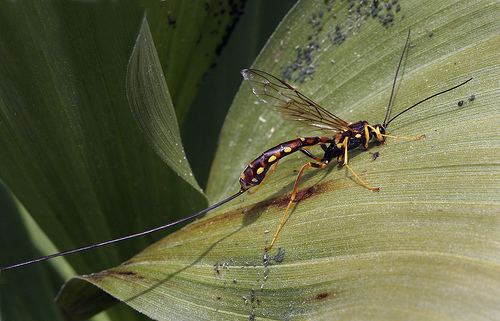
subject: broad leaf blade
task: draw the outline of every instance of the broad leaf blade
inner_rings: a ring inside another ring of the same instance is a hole
[[[344,169],[331,166],[328,170],[308,173],[301,182],[300,200],[287,221],[277,246],[285,248],[284,260],[263,261],[262,253],[286,204],[298,168],[307,161],[300,155],[290,156],[256,194],[250,195],[158,242],[121,266],[80,278],[93,284],[154,319],[163,320],[242,320],[256,318],[261,320],[404,319],[492,319],[499,314],[499,186],[498,87],[500,55],[498,49],[500,25],[496,17],[500,12],[499,4],[484,2],[405,2],[393,7],[381,7],[378,11],[361,1],[359,10],[344,3],[302,1],[292,10],[255,63],[255,67],[293,79],[303,92],[331,111],[350,121],[365,119],[373,123],[382,121],[395,69],[409,27],[412,31],[412,45],[396,97],[395,112],[432,94],[472,77],[474,81],[466,86],[439,97],[398,118],[389,129],[393,135],[428,135],[424,141],[408,142],[388,139],[387,145],[372,147],[370,151],[381,153],[375,161],[368,152],[351,152],[351,165],[368,181],[382,189],[378,194],[370,192],[345,175]],[[267,148],[303,133],[293,124],[285,121],[261,104],[245,84],[237,95],[225,125],[209,184],[210,198],[217,200],[237,190],[239,173],[244,165]],[[465,100],[465,106],[456,106],[459,100]],[[290,66],[296,69],[282,74]],[[476,100],[467,100],[473,92]]]

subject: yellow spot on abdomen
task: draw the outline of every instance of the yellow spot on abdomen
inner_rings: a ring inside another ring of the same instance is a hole
[[[257,169],[256,173],[259,174],[263,173],[264,171],[264,167],[261,167]]]
[[[278,158],[276,156],[272,155],[268,160],[269,163],[273,162]]]
[[[343,145],[342,143],[339,143],[335,145],[338,147],[336,148],[341,149]]]
[[[290,153],[292,150],[293,149],[289,147],[285,147],[284,150],[285,153]]]
[[[305,138],[304,137],[300,137],[300,139],[301,141],[305,141]]]

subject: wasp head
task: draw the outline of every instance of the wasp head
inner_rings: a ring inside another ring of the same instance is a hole
[[[386,127],[380,124],[376,124],[378,125],[370,126],[370,130],[371,132],[379,142],[384,142],[384,136],[386,132],[385,128]]]

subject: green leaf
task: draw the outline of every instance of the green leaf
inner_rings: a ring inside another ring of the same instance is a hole
[[[243,68],[250,66],[276,27],[297,0],[270,1],[262,0],[253,0],[245,3],[244,14],[238,22],[220,56],[216,58],[214,67],[205,74],[196,97],[182,125],[181,131],[186,153],[198,182],[202,186],[206,186],[211,165],[214,158],[221,129],[229,108],[241,82],[239,71]],[[200,139],[200,133],[203,133],[203,139]]]
[[[348,3],[300,1],[281,24],[255,63],[256,67],[280,76],[290,77],[302,92],[342,118],[351,121],[365,119],[374,124],[382,121],[396,67],[408,29],[412,31],[411,46],[397,90],[395,112],[437,92],[474,77],[467,85],[431,100],[395,120],[389,128],[391,134],[405,136],[425,134],[427,139],[411,142],[389,139],[384,146],[371,146],[370,152],[380,152],[379,159],[362,150],[350,153],[350,164],[364,179],[381,188],[378,194],[361,187],[343,168],[332,165],[328,170],[308,172],[301,182],[301,193],[276,245],[286,251],[282,262],[271,253],[271,261],[263,260],[263,250],[284,210],[298,169],[307,161],[302,155],[294,155],[281,162],[277,171],[256,194],[248,195],[154,244],[130,260],[115,268],[71,280],[64,291],[86,288],[82,281],[92,284],[152,318],[160,320],[294,320],[375,319],[391,320],[412,319],[440,320],[444,318],[486,320],[499,314],[499,206],[500,200],[498,114],[500,66],[499,4],[485,1],[445,1],[433,2],[407,1],[375,11],[371,2]],[[285,121],[255,98],[245,83],[236,97],[224,127],[209,183],[209,194],[213,202],[237,190],[239,173],[246,164],[268,148],[299,135],[310,135],[295,124]],[[468,101],[469,94],[475,94],[476,100]],[[313,153],[322,154],[318,147]]]
[[[33,25],[33,21],[19,13],[18,19],[26,19],[27,29],[13,34],[4,34],[3,60],[1,78],[0,108],[1,112],[0,141],[2,148],[0,173],[7,184],[58,248],[66,248],[129,233],[165,221],[165,216],[182,208],[188,213],[203,201],[199,197],[196,202],[178,197],[184,195],[194,197],[197,193],[181,179],[159,159],[145,142],[130,112],[125,94],[125,80],[128,60],[143,11],[106,5],[86,7],[76,3],[63,8],[58,5],[10,7],[11,15],[22,9],[34,14],[38,10],[44,10],[43,17],[49,19],[47,26]],[[68,259],[80,271],[102,267],[118,262],[132,253],[134,245],[127,248],[101,251],[84,256],[73,256]],[[11,30],[19,21],[5,15],[2,30]],[[115,19],[101,16],[106,10],[115,12]],[[121,24],[124,20],[137,23],[125,29]],[[37,29],[39,34],[33,42],[29,40]],[[143,240],[136,244],[136,249],[149,241]],[[84,24],[91,16],[96,22]],[[74,33],[86,35],[81,37],[73,37]],[[179,186],[177,191],[172,191],[171,186]],[[56,14],[61,10],[66,14]]]
[[[54,278],[60,283],[64,280],[59,270],[43,268],[37,266],[27,275],[16,271],[0,274],[0,284],[1,288],[0,299],[1,310],[0,315],[1,320],[64,320],[63,315],[53,303],[53,298],[56,294],[58,289],[54,284]],[[5,245],[9,244],[14,245],[18,252],[2,250],[2,257],[12,261],[22,260],[21,253],[29,253],[33,256],[41,254],[30,241],[31,233],[27,233],[28,227],[34,225],[29,216],[0,181],[0,203],[1,207],[0,242]],[[74,274],[74,271],[63,276],[65,277]],[[10,230],[18,232],[13,236]],[[29,310],[23,307],[30,306]],[[21,289],[30,289],[28,291]]]
[[[159,56],[179,121],[182,124],[196,95],[200,82],[205,73],[212,67],[216,57],[220,55],[222,49],[233,30],[234,26],[243,12],[244,1],[221,1],[217,0],[195,1],[171,0],[173,1],[141,1],[148,9],[148,19]]]
[[[150,31],[146,17],[143,20],[128,66],[126,86],[127,94],[132,113],[147,140],[155,151],[164,162],[194,188],[202,192],[192,173],[183,149],[175,112],[172,103]]]

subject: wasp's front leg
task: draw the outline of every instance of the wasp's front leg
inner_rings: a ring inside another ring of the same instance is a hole
[[[345,137],[343,141],[342,146],[344,148],[343,165],[355,176],[359,183],[361,185],[364,187],[369,189],[374,192],[378,192],[380,189],[377,187],[373,187],[356,173],[348,163],[348,149],[349,137]],[[339,159],[340,161],[340,157],[339,155]]]

